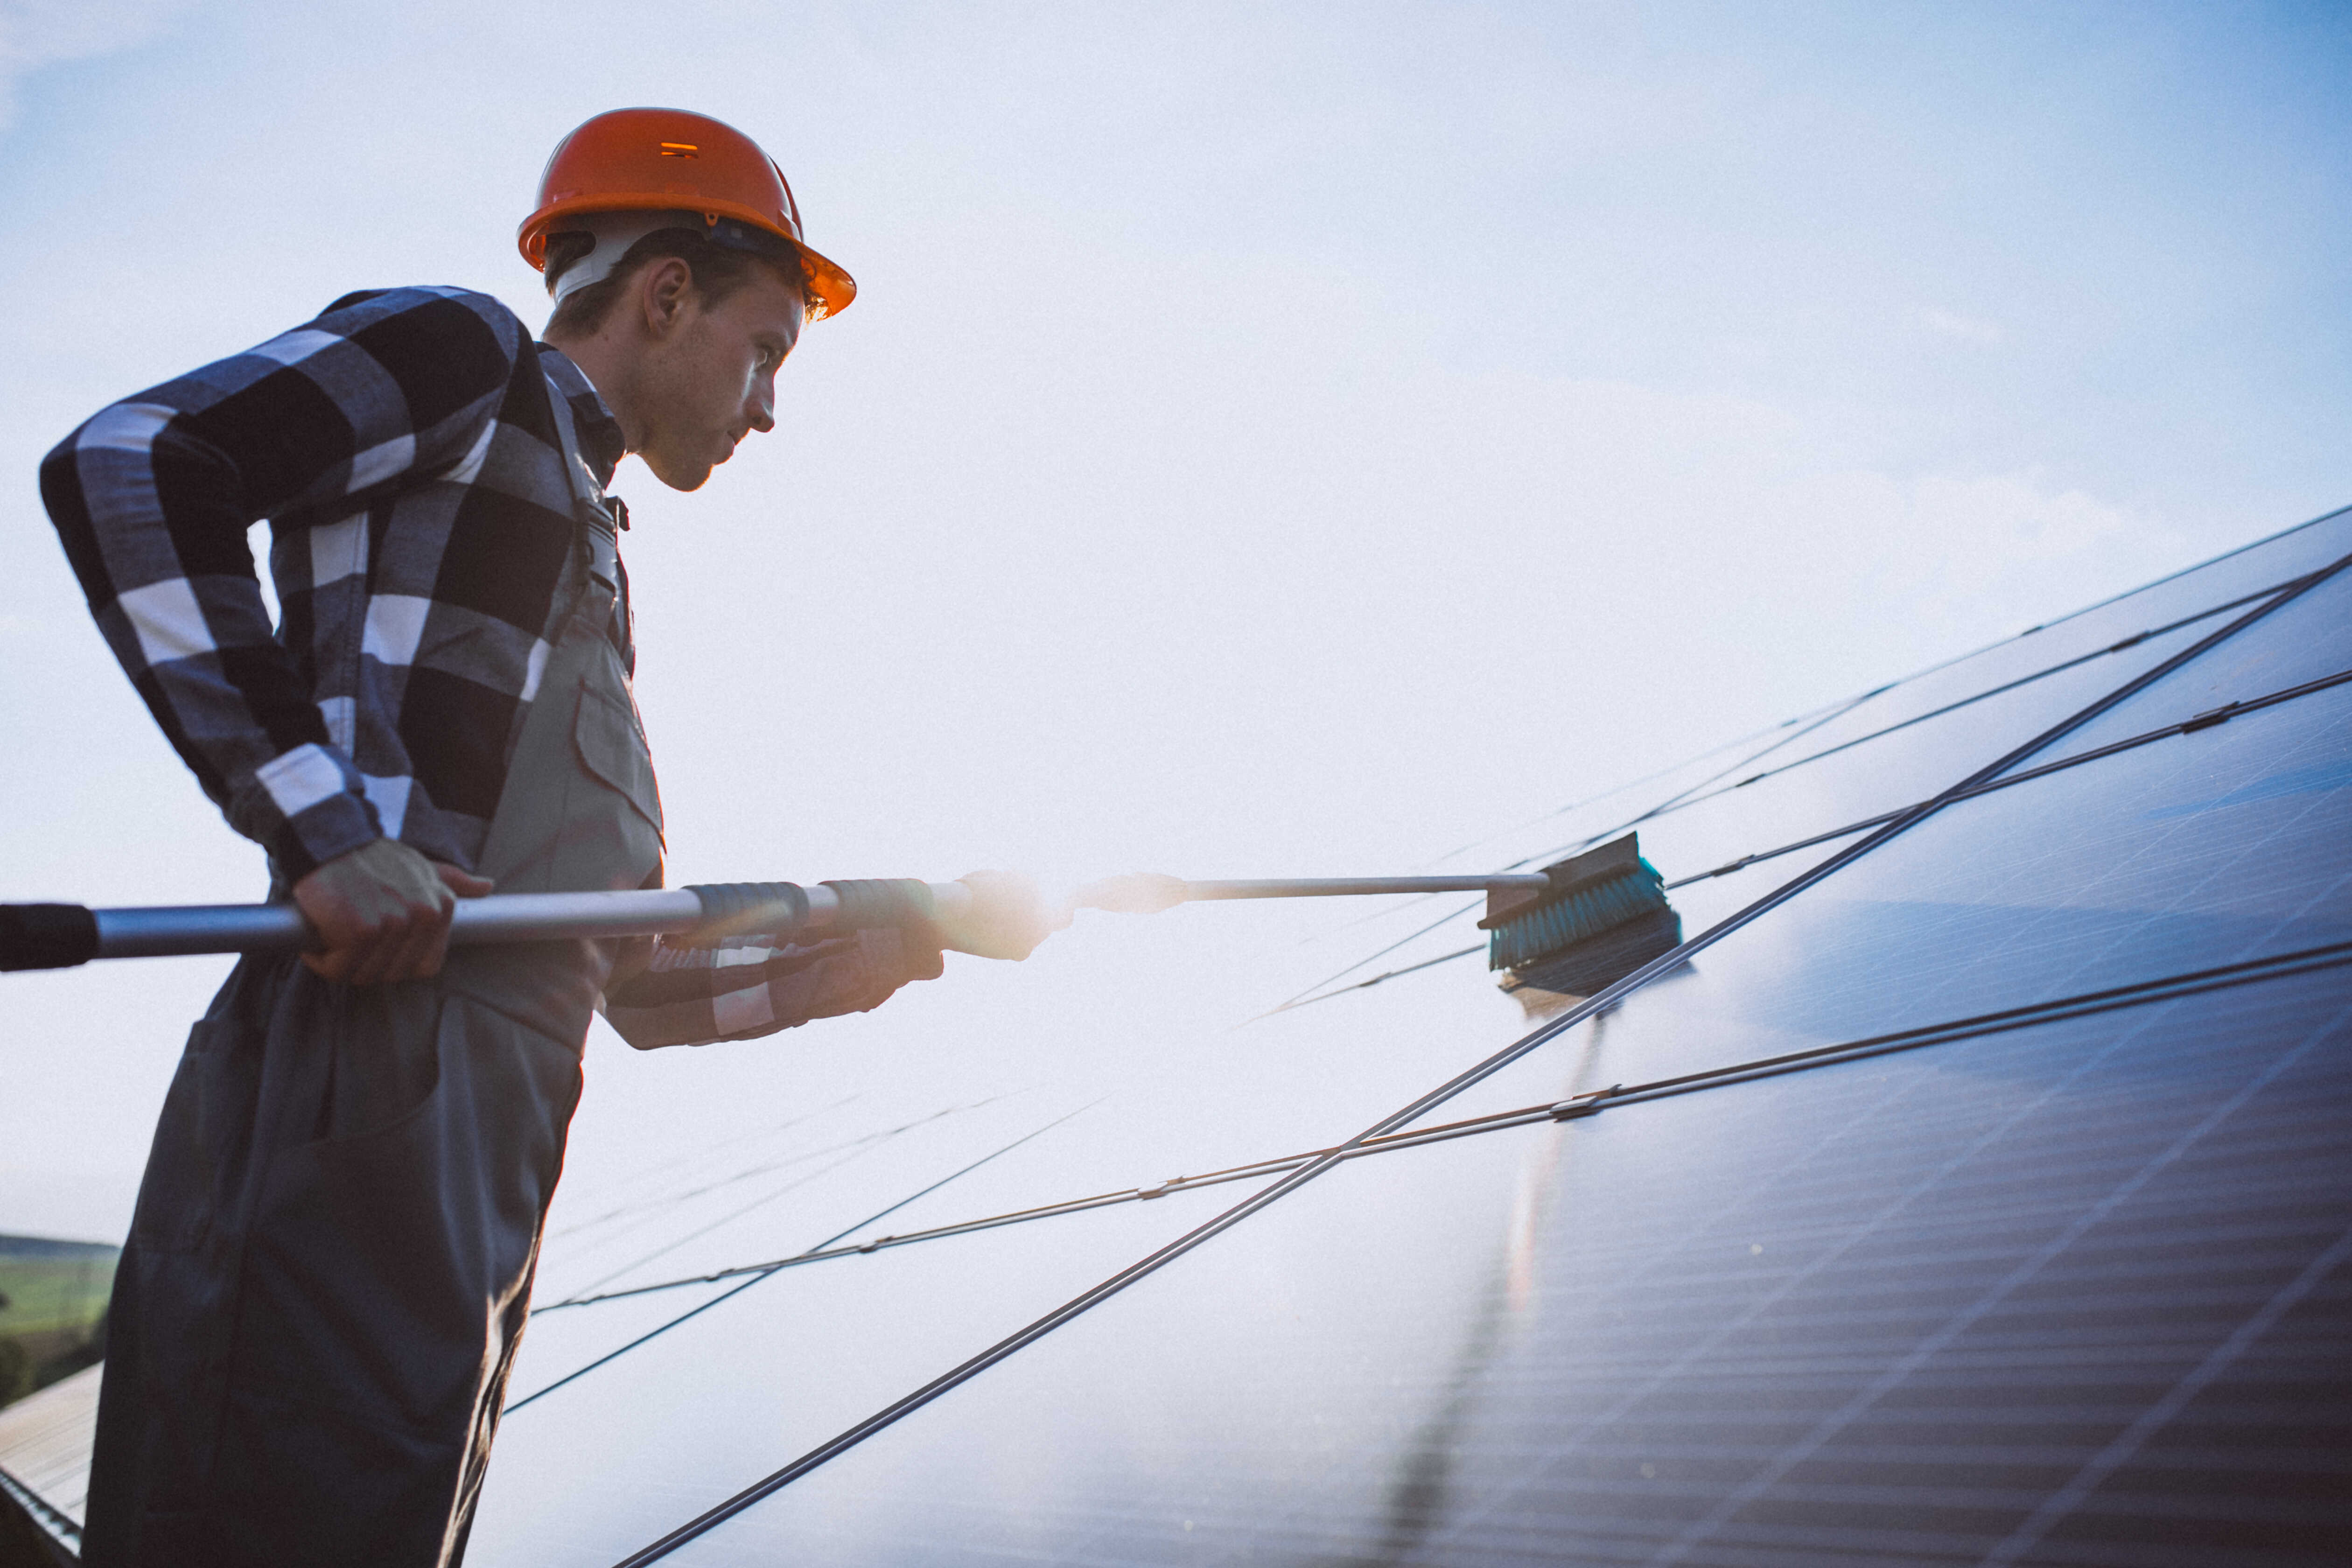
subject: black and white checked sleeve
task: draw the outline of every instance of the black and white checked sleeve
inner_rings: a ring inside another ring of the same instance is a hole
[[[505,387],[529,337],[512,313],[486,296],[428,287],[351,297],[307,325],[102,409],[52,451],[40,467],[42,496],[100,629],[166,735],[236,829],[266,846],[289,879],[383,835],[350,757],[334,746],[295,654],[273,637],[246,533],[256,520],[306,515],[331,521],[425,471],[462,465],[490,439]]]
[[[926,929],[892,927],[866,930],[803,946],[742,945],[703,950],[652,944],[649,961],[608,987],[603,1011],[627,1043],[640,1049],[758,1037],[819,1018],[872,1010],[910,981],[936,978],[943,972],[942,955],[936,937]]]

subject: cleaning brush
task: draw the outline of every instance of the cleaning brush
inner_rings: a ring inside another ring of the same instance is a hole
[[[1504,973],[1504,988],[1590,996],[1681,942],[1680,921],[1666,899],[1663,877],[1639,853],[1637,834],[1629,835],[1545,868],[1549,888],[1531,895],[1509,889],[1489,892],[1487,914],[1478,925],[1490,932],[1488,968]]]

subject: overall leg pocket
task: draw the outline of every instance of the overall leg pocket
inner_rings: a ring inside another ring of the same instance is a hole
[[[283,1520],[282,1549],[305,1556],[331,1545],[312,1536],[326,1529],[361,1547],[373,1531],[403,1535],[417,1518],[446,1517],[454,1506],[478,1409],[504,1363],[512,1308],[527,1287],[537,1234],[580,1083],[577,1051],[466,996],[445,993],[431,1028],[436,1076],[426,1097],[395,1120],[362,1132],[292,1145],[273,1156],[248,1243],[231,1373],[231,1411],[222,1453],[224,1490],[309,1497],[310,1523]]]
[[[465,1417],[485,1348],[487,1319],[501,1310],[526,1273],[581,1080],[577,1051],[462,994],[445,994],[432,1022],[435,1080],[421,1100],[394,1120],[364,1131],[292,1145],[273,1156],[251,1236],[237,1353],[240,1369],[320,1403],[431,1431]]]
[[[263,1120],[265,1058],[285,984],[284,963],[250,958],[241,961],[191,1032],[156,1127],[133,1220],[132,1236],[152,1256],[195,1250],[215,1230],[233,1236],[241,1228],[247,1176]]]

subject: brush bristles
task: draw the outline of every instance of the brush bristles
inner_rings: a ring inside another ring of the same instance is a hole
[[[1489,965],[1491,971],[1517,967],[1547,957],[1589,938],[1669,907],[1661,876],[1644,859],[1625,873],[1583,887],[1565,897],[1511,916],[1491,931]]]

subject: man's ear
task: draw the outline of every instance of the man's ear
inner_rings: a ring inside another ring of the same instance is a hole
[[[648,333],[658,341],[668,338],[687,315],[693,290],[692,270],[682,258],[661,258],[641,276],[636,294]]]

